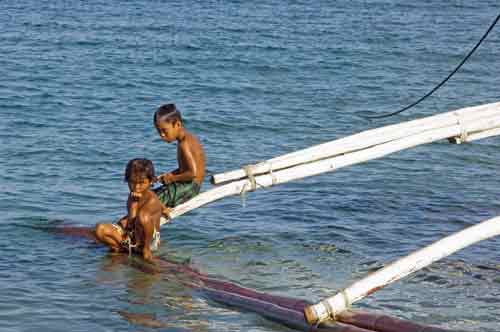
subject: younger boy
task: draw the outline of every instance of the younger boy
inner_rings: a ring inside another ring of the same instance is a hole
[[[162,174],[157,178],[163,185],[155,190],[158,197],[164,206],[163,213],[167,216],[172,208],[194,197],[199,193],[205,174],[205,156],[203,148],[198,139],[184,128],[180,112],[176,108],[175,104],[167,104],[160,107],[154,114],[154,124],[162,140],[168,143],[177,142],[177,154],[178,168],[171,172]]]
[[[95,232],[97,240],[109,246],[112,251],[116,252],[133,251],[141,254],[145,260],[152,261],[152,251],[158,250],[160,243],[160,219],[163,207],[157,196],[149,189],[155,178],[154,169],[152,162],[146,159],[133,159],[128,162],[125,173],[125,180],[128,184],[130,192],[127,203],[128,214],[124,217],[116,224],[97,224]]]

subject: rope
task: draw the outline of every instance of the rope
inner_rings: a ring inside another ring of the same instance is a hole
[[[334,308],[332,307],[328,301],[324,301],[323,303],[325,307],[328,314],[328,317],[323,320],[327,320],[329,318],[333,319],[335,322],[336,318],[336,312]]]
[[[456,112],[457,118],[457,122],[460,127],[461,133],[460,138],[461,142],[466,142],[468,137],[468,133],[466,128],[460,116]]]
[[[255,177],[252,170],[252,165],[245,165],[247,166],[243,166],[243,170],[244,170],[250,182],[250,187],[251,188],[247,189],[248,183],[245,183],[242,188],[240,194],[241,201],[244,208],[246,205],[246,192],[249,191],[255,191],[257,184]]]
[[[127,236],[127,239],[121,242],[123,244],[121,245],[126,245],[128,247],[129,257],[132,256],[132,249],[136,247],[137,247],[137,243],[133,245],[131,240],[130,236]]]
[[[246,192],[249,191],[254,191],[256,190],[258,186],[262,188],[266,188],[267,187],[263,185],[258,183],[255,176],[255,175],[253,171],[253,167],[256,165],[247,165],[242,167],[243,171],[244,170],[247,177],[250,182],[250,188],[246,188],[248,187],[248,183],[245,183],[242,188],[240,192],[240,196],[242,201],[243,206],[245,206],[246,198]],[[278,181],[274,173],[273,174],[272,164],[269,164],[269,173],[268,173],[271,177],[272,186],[276,185]]]
[[[256,185],[257,185],[255,177],[253,173],[252,166],[253,165],[247,165],[243,167],[243,169],[245,172],[250,182],[251,187],[250,188],[251,191],[253,191],[256,189]]]
[[[273,172],[272,164],[269,164],[269,174],[271,177],[272,182],[272,186],[276,185],[277,183],[277,179]]]
[[[136,244],[132,244],[131,235],[132,233],[133,235],[133,231],[131,231],[127,233],[127,238],[121,242],[122,245],[126,245],[128,247],[129,257],[132,256],[132,249],[136,247],[137,247],[137,242]]]
[[[326,310],[327,316],[322,319],[318,319],[317,325],[318,325],[325,321],[329,319],[332,319],[333,321],[337,321],[337,315],[339,312],[331,305],[329,300],[325,300],[320,302],[324,307]],[[347,294],[345,289],[344,289],[338,293],[335,297],[341,295],[344,303],[344,310],[350,308],[351,304],[349,301]]]
[[[362,116],[360,117],[371,119],[376,119],[388,117],[396,115],[405,111],[415,106],[430,96],[450,79],[462,66],[472,55],[481,44],[488,35],[493,29],[499,20],[500,18],[500,13],[479,41],[474,47],[463,59],[455,69],[443,80],[430,91],[422,97],[416,101],[409,105],[397,111],[390,113],[381,115],[371,116]]]
[[[453,139],[452,138],[452,143],[454,143],[458,144],[467,142],[468,136],[468,132],[464,122],[462,118],[459,113],[456,112],[452,113],[456,116],[457,120],[457,124],[460,128],[460,136],[458,136]]]
[[[132,244],[130,239],[129,237],[128,241],[129,257],[132,256],[132,249],[138,246],[136,245],[138,244],[132,245]]]
[[[245,184],[242,188],[240,193],[240,197],[241,201],[243,207],[246,207],[246,193],[247,189],[246,191],[247,184]]]

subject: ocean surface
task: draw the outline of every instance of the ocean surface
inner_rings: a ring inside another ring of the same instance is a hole
[[[181,111],[187,128],[198,136],[206,148],[209,175],[376,127],[456,109],[500,100],[500,26],[496,27],[469,61],[443,88],[415,108],[396,117],[370,121],[359,116],[390,113],[416,100],[449,74],[486,31],[500,10],[499,0],[415,1],[376,0],[360,1],[125,1],[1,0],[0,5],[0,285],[0,331],[292,331],[255,314],[218,304],[167,276],[150,275],[109,254],[106,248],[84,239],[53,234],[46,230],[62,225],[94,226],[97,222],[113,222],[124,213],[128,190],[122,178],[127,160],[138,157],[151,158],[160,173],[176,168],[175,146],[161,142],[152,125],[153,111],[163,103],[174,102]],[[452,145],[442,141],[327,174],[247,194],[244,202],[237,196],[195,210],[162,228],[161,258],[188,261],[203,273],[261,291],[315,301],[330,295],[392,261],[445,236],[486,219],[500,215],[500,138],[492,138],[470,144]],[[453,330],[496,332],[500,329],[500,239],[491,239],[465,249],[356,303],[353,308],[367,309]],[[202,190],[212,188],[207,178]]]

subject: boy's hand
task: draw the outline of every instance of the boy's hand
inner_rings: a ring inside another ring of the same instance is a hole
[[[164,215],[169,219],[171,219],[170,217],[170,213],[172,210],[173,209],[163,206],[162,213]]]
[[[130,192],[130,196],[133,202],[134,201],[139,201],[142,196],[142,193],[134,192]]]
[[[128,225],[128,215],[123,217],[116,223],[119,225],[124,229],[127,229]]]
[[[128,205],[128,211],[126,228],[124,228],[128,231],[132,230],[135,226],[134,227],[135,220],[138,214],[139,208],[139,199],[132,196],[133,192],[130,193],[130,198],[131,200]]]
[[[165,173],[163,174],[162,174],[157,177],[158,181],[162,182],[163,184],[167,184],[173,182],[174,178],[174,175],[171,173]]]

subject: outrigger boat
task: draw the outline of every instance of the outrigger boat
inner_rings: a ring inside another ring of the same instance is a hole
[[[268,319],[299,331],[336,332],[444,332],[449,330],[423,325],[385,315],[356,310],[346,310],[336,316],[336,321],[324,321],[310,324],[304,315],[304,310],[311,310],[312,302],[305,300],[268,294],[246,288],[231,282],[213,278],[200,272],[192,266],[155,257],[154,264],[149,264],[139,258],[129,257],[131,265],[146,273],[152,274],[169,275],[175,274],[176,280],[180,280],[184,286],[194,289],[211,301],[239,310],[254,312]],[[53,229],[55,233],[71,236],[86,237],[90,239],[95,239],[93,229],[86,227],[61,226]]]
[[[421,269],[465,247],[500,234],[500,217],[490,219],[451,235],[392,263],[345,288],[332,297],[316,303],[309,301],[261,293],[229,282],[212,278],[190,266],[159,259],[157,263],[160,269],[186,275],[186,286],[196,288],[213,301],[243,310],[249,310],[298,330],[306,331],[345,332],[429,332],[447,331],[440,328],[423,325],[380,314],[351,309],[352,304],[389,284]],[[189,201],[173,209],[170,220],[162,219],[162,225],[195,208],[228,196],[241,194],[258,189],[330,171],[387,155],[408,148],[444,139],[457,144],[468,142],[483,138],[500,135],[500,102],[463,109],[407,122],[374,129],[275,158],[258,164],[245,166],[241,169],[213,176],[212,183],[221,185],[198,195]],[[54,229],[57,233],[94,238],[90,228],[65,226]]]
[[[215,279],[200,272],[191,266],[157,258],[154,266],[150,265],[139,259],[135,259],[135,266],[147,273],[174,273],[185,277],[181,279],[186,287],[190,287],[199,291],[212,301],[241,310],[254,312],[266,318],[300,331],[346,332],[444,332],[449,330],[419,324],[382,314],[350,309],[351,304],[393,282],[419,270],[438,260],[472,244],[494,236],[500,235],[500,216],[480,223],[444,238],[403,258],[398,260],[375,272],[339,292],[334,296],[315,304],[309,301],[259,292],[227,281]],[[72,236],[82,236],[91,239],[95,239],[93,229],[86,227],[63,226],[52,229],[57,233]]]

